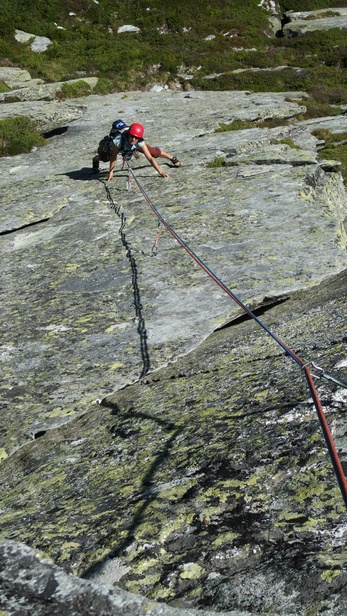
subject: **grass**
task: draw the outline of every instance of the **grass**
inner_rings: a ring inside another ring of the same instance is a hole
[[[219,127],[214,131],[217,132],[221,132],[234,131],[247,129],[257,127],[259,126],[259,123],[250,121],[246,121],[235,119],[234,121],[229,124],[224,123],[220,123]]]
[[[74,98],[92,93],[106,94],[111,92],[147,89],[154,84],[167,84],[170,88],[212,90],[247,90],[251,92],[304,91],[311,95],[302,102],[308,110],[299,119],[342,113],[339,105],[347,104],[347,44],[345,30],[314,31],[298,37],[285,39],[275,36],[269,25],[269,13],[255,0],[233,0],[232,4],[221,0],[193,0],[183,3],[179,0],[163,5],[161,0],[134,0],[127,2],[116,0],[101,0],[97,2],[82,0],[3,0],[0,15],[0,65],[18,67],[28,70],[33,78],[40,78],[47,82],[66,81],[80,78],[78,84],[65,84],[58,98]],[[52,43],[43,54],[31,51],[30,43],[20,44],[15,39],[15,28],[50,38]],[[305,11],[328,9],[332,12],[347,5],[347,0],[305,0]],[[302,11],[302,0],[280,0],[281,15],[290,10]],[[118,34],[118,28],[125,24],[131,24],[139,28],[139,32]],[[93,91],[80,75],[98,77],[98,82]],[[221,126],[220,130],[238,130],[248,127],[235,120],[232,125]],[[0,81],[0,91],[7,91],[7,86]],[[184,80],[182,72],[193,76]],[[205,40],[212,33],[214,39]],[[283,66],[281,70],[269,70]]]
[[[345,182],[347,181],[347,133],[334,134],[330,131],[326,129],[317,129],[312,131],[312,133],[317,139],[324,140],[324,145],[320,152],[321,158],[338,160],[342,163],[339,169]]]
[[[10,91],[10,89],[4,82],[0,80],[0,93],[6,92]]]
[[[291,149],[295,149],[298,150],[302,149],[301,147],[295,144],[291,138],[284,138],[280,140],[273,139],[272,138],[271,143],[275,145],[280,144],[288,145]]]
[[[30,152],[32,148],[45,145],[46,141],[42,135],[37,130],[36,123],[25,117],[20,116],[17,117],[0,120],[0,157],[11,156],[22,153]]]
[[[225,159],[222,157],[215,157],[213,160],[209,161],[206,165],[207,168],[217,168],[224,167],[225,165]]]
[[[93,90],[89,84],[82,80],[72,83],[67,83],[62,85],[60,92],[57,92],[56,97],[61,100],[71,98],[76,98],[86,96],[89,94],[93,93]]]
[[[280,0],[280,5],[283,12],[291,10],[299,12],[304,11],[306,12],[311,11],[319,11],[320,9],[324,9],[342,7],[346,7],[346,2],[341,1],[317,0],[305,0],[304,7],[302,0]]]
[[[188,1],[174,0],[164,6],[159,0],[135,0],[128,2],[113,0],[101,0],[97,3],[83,0],[3,0],[0,15],[0,65],[19,66],[28,70],[32,76],[49,81],[64,81],[79,77],[81,73],[102,78],[101,93],[149,87],[152,83],[179,84],[183,90],[193,87],[206,90],[247,89],[253,91],[306,90],[320,83],[329,87],[347,87],[347,45],[344,31],[313,32],[293,39],[276,38],[269,26],[269,13],[262,8],[256,0],[235,0],[231,3],[214,0],[208,3],[203,0]],[[50,38],[53,42],[44,53],[31,52],[30,43],[20,44],[14,38],[15,28]],[[347,6],[347,2],[306,0],[304,10],[336,9],[336,5]],[[301,2],[280,1],[282,12],[289,10],[302,10]],[[287,70],[264,74],[248,70],[252,68],[264,69],[287,65]],[[118,28],[125,24],[131,24],[139,28],[141,32],[117,34]],[[179,77],[183,67],[194,76],[190,82]],[[214,79],[203,78],[214,73],[223,75]],[[247,70],[241,74],[232,72],[240,69]],[[211,34],[216,38],[205,40]]]

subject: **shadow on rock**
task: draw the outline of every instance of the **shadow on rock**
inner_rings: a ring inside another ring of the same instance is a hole
[[[96,173],[89,167],[83,167],[83,168],[65,173],[57,175],[64,175],[68,177],[73,180],[98,180],[101,174],[100,173]]]

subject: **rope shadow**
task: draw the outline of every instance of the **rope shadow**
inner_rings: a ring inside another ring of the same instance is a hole
[[[127,535],[111,552],[110,557],[114,558],[118,556],[131,544],[134,539],[134,534],[136,530],[142,523],[144,514],[149,505],[158,497],[156,495],[157,491],[153,487],[153,483],[156,472],[169,456],[176,440],[183,431],[183,427],[177,427],[165,444],[162,450],[155,457],[147,472],[143,478],[139,494],[130,501],[130,505],[139,502],[141,503],[135,512],[130,523],[127,528]]]
[[[143,478],[137,494],[133,496],[129,503],[133,510],[132,516],[129,522],[126,526],[126,535],[109,553],[106,558],[102,558],[99,562],[92,565],[83,573],[82,577],[87,579],[95,573],[101,570],[105,562],[118,557],[128,548],[135,539],[136,529],[143,523],[146,510],[157,497],[158,488],[155,484],[155,477],[158,470],[170,456],[173,448],[177,439],[186,427],[182,425],[176,426],[172,421],[154,417],[146,413],[141,412],[135,412],[131,410],[124,414],[125,419],[129,414],[132,418],[149,419],[172,433],[163,446],[155,455],[153,460]],[[120,410],[117,404],[104,400],[101,405],[111,409],[111,415],[119,415]]]
[[[130,244],[126,239],[125,230],[126,218],[120,207],[116,205],[113,199],[108,186],[105,181],[99,178],[99,181],[104,184],[108,200],[112,209],[120,219],[120,227],[119,232],[122,243],[126,251],[126,255],[130,263],[132,275],[132,282],[134,302],[135,312],[138,321],[137,330],[140,342],[140,350],[142,361],[142,369],[138,379],[143,378],[148,372],[150,368],[150,360],[147,341],[147,334],[145,321],[142,310],[142,306],[139,286],[138,283],[138,274],[136,261],[132,254]]]
[[[145,512],[152,502],[156,500],[158,489],[155,485],[154,480],[157,472],[169,457],[177,439],[184,430],[183,426],[179,426],[174,429],[174,431],[165,443],[162,449],[157,452],[148,470],[143,477],[138,494],[133,496],[133,498],[129,501],[129,505],[134,509],[131,520],[126,528],[126,536],[122,539],[118,545],[114,547],[110,554],[111,559],[117,557],[134,541],[136,529],[143,523]],[[136,509],[137,502],[139,507]],[[156,421],[152,416],[152,420]]]

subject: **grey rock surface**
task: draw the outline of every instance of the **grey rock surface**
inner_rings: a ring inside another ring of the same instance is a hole
[[[6,423],[11,419],[13,404],[23,416],[19,426],[9,425],[1,440],[8,453],[41,431],[65,422],[82,411],[85,405],[137,380],[145,372],[156,369],[192,350],[237,312],[237,307],[191,260],[166,231],[162,232],[156,257],[151,256],[157,233],[157,218],[133,182],[127,192],[127,173],[119,167],[112,183],[105,184],[107,164],[99,177],[91,173],[91,160],[100,138],[107,133],[114,117],[144,122],[149,143],[157,144],[183,160],[181,169],[171,169],[162,158],[162,167],[170,172],[169,180],[160,179],[143,157],[134,163],[134,172],[161,214],[219,278],[247,303],[261,303],[264,297],[274,297],[316,284],[346,267],[345,237],[346,197],[340,173],[323,171],[316,147],[316,140],[304,124],[272,129],[255,129],[222,133],[214,132],[220,122],[231,122],[233,118],[249,119],[292,116],[303,108],[289,100],[289,94],[266,94],[197,92],[189,98],[173,93],[138,93],[88,97],[75,102],[88,110],[62,135],[51,138],[48,145],[30,154],[0,160],[3,205],[0,211],[1,250],[4,273],[4,310],[2,344],[5,378],[3,393]],[[212,169],[205,165],[218,157],[225,158],[226,167]],[[289,137],[299,146],[293,149],[281,141]],[[339,117],[339,130],[347,123],[347,117]]]
[[[18,68],[12,67],[0,67],[0,81],[3,81],[9,88],[14,89],[23,87],[28,85],[29,83],[37,85],[38,84],[43,83],[43,81],[39,79],[32,79],[30,73],[26,70]]]
[[[16,40],[21,43],[26,43],[31,40],[35,38],[36,35],[31,33],[28,33],[24,31],[17,29],[15,31],[15,37],[14,35],[15,40]]]
[[[120,26],[117,31],[118,34],[126,32],[133,32],[138,33],[140,32],[140,28],[137,27],[132,25],[122,25],[124,26]]]
[[[324,9],[313,11],[302,11],[298,12],[292,11],[285,12],[285,17],[290,21],[283,26],[283,35],[289,37],[298,36],[307,32],[311,32],[317,30],[329,30],[334,28],[343,29],[347,29],[347,8],[339,8]]]
[[[236,320],[227,327],[213,334],[193,352],[132,386],[106,398],[101,405],[89,405],[81,417],[21,448],[0,465],[0,494],[2,506],[2,535],[25,542],[49,557],[68,572],[82,575],[96,585],[87,585],[52,566],[39,567],[34,552],[9,542],[0,547],[1,607],[14,615],[25,605],[31,615],[60,614],[63,607],[83,610],[89,600],[100,609],[106,604],[112,614],[115,605],[135,615],[149,609],[172,615],[164,604],[181,608],[181,614],[191,615],[193,607],[215,612],[247,615],[263,613],[298,616],[314,611],[331,616],[344,616],[347,608],[345,548],[346,542],[346,514],[303,374],[253,321]],[[346,382],[346,271],[326,282],[272,306],[262,318],[268,328],[307,359],[313,358],[328,371]],[[345,412],[347,397],[344,388],[317,381],[317,388],[345,468],[347,460]],[[153,603],[120,591],[120,587],[148,597]]]
[[[81,81],[81,79],[73,79],[62,82],[46,83],[40,81],[33,80],[27,84],[23,85],[17,89],[10,90],[12,91],[0,93],[0,102],[7,103],[5,102],[22,101],[48,101],[56,99],[63,86],[76,83]],[[82,80],[93,89],[98,81],[98,77],[83,77]]]
[[[42,53],[47,50],[48,47],[52,44],[53,44],[53,41],[47,37],[41,36],[35,36],[35,37],[30,46],[32,51],[36,53]]]
[[[124,613],[142,614],[152,600],[155,615],[177,607],[188,615],[193,608],[244,614],[269,613],[284,616],[323,611],[326,616],[343,616],[346,612],[346,513],[303,374],[254,322],[245,320],[242,310],[194,262],[164,226],[155,254],[151,252],[158,236],[158,221],[151,204],[212,272],[251,308],[263,310],[267,325],[298,353],[346,380],[346,193],[337,161],[322,161],[312,129],[318,126],[346,132],[347,117],[317,119],[308,123],[293,120],[303,107],[303,93],[251,94],[247,92],[137,93],[87,97],[70,103],[87,109],[66,131],[32,153],[0,160],[2,293],[1,358],[3,368],[0,485],[3,536],[42,551],[66,572],[89,579],[88,584],[68,576],[74,587],[72,602],[82,594],[114,610],[109,594],[90,584],[107,582],[148,599],[119,596]],[[178,170],[159,160],[170,179],[160,179],[143,157],[133,162],[133,171],[150,201],[144,199],[132,177],[127,191],[127,172],[118,164],[114,179],[106,185],[107,164],[99,176],[91,173],[91,160],[98,142],[116,117],[145,124],[148,143],[162,147],[183,161]],[[319,389],[344,466],[346,462],[345,390],[322,383]],[[0,558],[15,562],[5,584],[16,590],[18,606],[27,600],[34,555],[5,543]],[[54,569],[36,574],[27,613],[42,616],[59,596],[57,577],[64,575]],[[216,133],[220,121],[293,116],[289,126]],[[8,591],[0,608],[18,613]],[[21,586],[13,584],[22,563]],[[219,159],[224,166],[206,166]]]
[[[32,51],[38,53],[42,53],[47,50],[47,48],[54,42],[46,36],[40,36],[16,29],[15,34],[15,38],[18,42],[23,43],[31,42],[30,46]]]
[[[167,606],[111,586],[95,584],[68,574],[56,566],[43,554],[22,544],[0,539],[0,607],[6,609],[6,616],[66,616],[66,614],[78,616],[94,613],[101,616],[198,616],[199,611],[188,609],[184,611]],[[234,610],[229,612],[225,612],[223,616],[242,616],[246,613]],[[214,612],[204,611],[205,616],[212,616]]]
[[[57,129],[67,127],[76,120],[83,116],[87,108],[85,105],[77,102],[75,104],[65,101],[45,102],[47,101],[29,101],[31,102],[7,103],[0,104],[0,119],[4,119],[19,116],[24,116],[35,122],[39,132],[46,133],[53,131]]]

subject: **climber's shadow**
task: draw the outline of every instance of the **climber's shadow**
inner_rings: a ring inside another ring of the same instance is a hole
[[[95,173],[90,167],[83,167],[83,168],[64,173],[57,175],[63,175],[68,177],[73,180],[88,181],[93,180],[97,180],[102,178],[106,178],[109,172],[106,170],[99,173]]]
[[[79,169],[56,175],[63,175],[68,177],[73,180],[82,181],[86,181],[105,180],[108,175],[108,169],[100,170],[102,172],[96,173],[89,167],[83,167]],[[128,177],[128,171],[125,169],[119,169],[114,171],[114,175],[118,177]],[[149,167],[148,163],[135,166],[134,170],[138,171]],[[170,168],[175,168],[168,163],[163,163]],[[148,175],[147,177],[152,177],[152,175]]]

